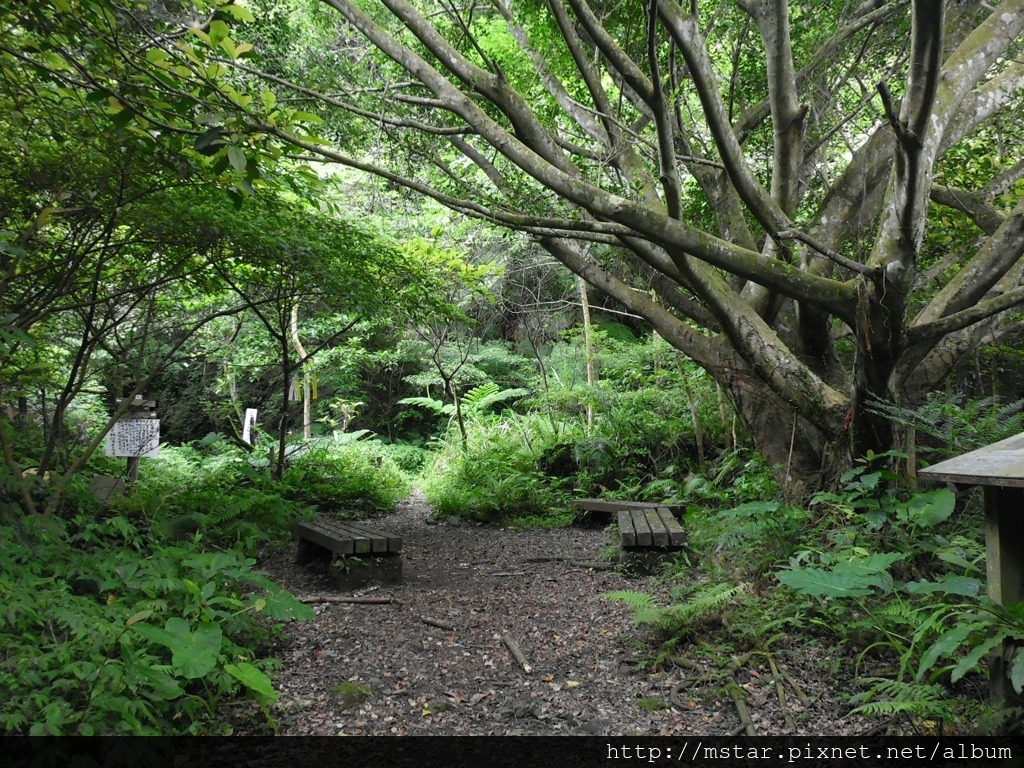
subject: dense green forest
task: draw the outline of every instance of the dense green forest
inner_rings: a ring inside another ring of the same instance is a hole
[[[440,0],[45,0],[0,5],[0,600],[0,729],[13,735],[231,733],[242,700],[248,717],[274,730],[278,646],[285,621],[315,619],[315,612],[259,569],[268,549],[289,546],[298,519],[381,517],[419,487],[439,517],[497,526],[555,528],[581,524],[578,498],[682,504],[689,548],[656,576],[673,597],[664,605],[643,586],[619,593],[646,634],[648,668],[664,668],[696,641],[765,655],[780,639],[804,633],[844,653],[857,681],[848,709],[946,733],[999,733],[1021,713],[985,700],[985,659],[1006,642],[1008,687],[1024,690],[1024,602],[999,606],[986,598],[985,520],[979,493],[918,485],[917,469],[1024,431],[1020,304],[1024,302],[1024,2],[850,2],[497,0],[460,6]],[[115,446],[138,415],[142,402],[159,423],[159,450],[135,459]]]

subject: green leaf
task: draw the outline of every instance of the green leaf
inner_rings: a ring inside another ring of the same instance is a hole
[[[228,664],[224,666],[225,671],[240,681],[248,688],[257,694],[264,703],[271,704],[277,699],[278,694],[274,688],[270,679],[260,670],[252,664],[245,662],[237,664]]]
[[[188,679],[202,678],[215,668],[223,640],[222,630],[218,624],[205,622],[192,631],[188,622],[179,616],[168,619],[163,629],[145,624],[135,624],[136,630],[151,641],[168,648],[172,654],[171,665],[174,672]]]
[[[838,573],[817,568],[801,568],[781,571],[778,575],[780,581],[800,593],[814,596],[827,597],[858,597],[870,595],[872,591],[870,583],[862,578],[853,577],[848,574]]]
[[[231,14],[237,21],[246,22],[254,22],[255,18],[249,10],[237,4],[232,3],[223,5],[218,9],[222,12]]]
[[[915,494],[907,503],[906,507],[898,512],[898,519],[925,528],[930,528],[948,519],[955,509],[955,496],[948,488],[942,488],[929,492]]]
[[[997,631],[995,635],[988,638],[973,648],[971,652],[958,663],[951,674],[950,681],[954,684],[976,667],[986,655],[1003,642],[1006,633],[1003,631]]]
[[[227,25],[223,20],[218,19],[213,21],[212,21],[209,27],[209,40],[215,45],[219,44],[222,41],[229,36],[230,31]]]
[[[922,655],[916,679],[920,681],[923,677],[934,665],[939,658],[950,654],[973,632],[985,626],[977,623],[965,623],[957,626],[945,633]]]
[[[294,121],[312,123],[316,124],[324,121],[319,115],[313,113],[302,111],[295,111],[291,116]]]
[[[794,568],[782,571],[777,575],[780,581],[801,593],[821,597],[859,597],[871,594],[874,588],[891,589],[891,578],[886,570],[895,562],[906,557],[901,553],[877,553],[868,557],[838,562],[830,571],[818,568]]]
[[[965,570],[977,570],[977,565],[969,561],[957,552],[947,551],[941,551],[936,554],[938,559]]]
[[[1008,672],[1014,691],[1020,695],[1024,690],[1024,652],[1019,647],[1015,652],[1012,663],[1009,668]]]
[[[210,155],[214,154],[217,150],[216,145],[223,143],[224,129],[219,127],[212,127],[200,136],[195,143],[195,150],[201,154]]]
[[[148,619],[153,614],[153,610],[144,610],[135,614],[128,619],[126,623],[126,627],[129,627],[141,621]]]
[[[184,695],[184,691],[175,679],[162,667],[137,667],[134,671],[138,678],[148,686],[150,690],[149,697],[166,701],[172,701]]]
[[[912,594],[928,594],[939,593],[959,595],[969,597],[975,597],[980,594],[982,585],[979,579],[951,574],[945,574],[936,581],[924,581],[910,582],[905,585],[906,591]]]
[[[316,619],[316,613],[311,607],[299,601],[289,592],[268,578],[259,574],[250,573],[245,577],[248,582],[265,590],[268,595],[255,601],[253,605],[257,611],[263,610],[270,617],[281,620],[292,620],[307,621]]]

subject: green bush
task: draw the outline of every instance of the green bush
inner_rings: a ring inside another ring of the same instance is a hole
[[[165,542],[174,542],[200,535],[208,546],[233,547],[252,554],[261,543],[288,537],[295,518],[303,512],[302,505],[286,498],[283,490],[252,464],[248,454],[214,434],[201,441],[187,446],[162,446],[160,456],[142,461],[138,482],[127,497],[113,501],[116,509],[133,520],[144,521],[155,535]]]
[[[379,443],[382,453],[387,456],[406,474],[415,475],[421,472],[431,456],[431,452],[420,446],[407,443]]]
[[[392,511],[399,500],[409,494],[410,482],[393,457],[391,447],[373,440],[338,443],[327,439],[315,443],[306,451],[290,461],[281,482],[282,492],[287,498],[331,511],[355,509],[378,513]]]
[[[557,443],[560,437],[541,416],[520,417],[509,416],[503,419],[477,423],[470,429],[465,449],[455,440],[451,440],[435,458],[427,474],[425,489],[428,499],[440,514],[486,520],[518,518],[537,518],[567,522],[572,493],[572,480],[548,475],[540,466],[540,458]]]
[[[99,521],[81,518],[69,523],[53,517],[32,516],[0,529],[0,588],[7,598],[0,619],[0,638],[5,652],[0,660],[0,729],[9,734],[56,735],[207,733],[230,731],[230,727],[216,719],[221,705],[245,693],[257,703],[272,726],[269,708],[277,696],[268,675],[274,663],[260,658],[273,640],[273,620],[314,618],[313,612],[271,581],[251,570],[255,562],[235,552],[201,552],[194,541],[172,546],[157,544],[122,516]]]

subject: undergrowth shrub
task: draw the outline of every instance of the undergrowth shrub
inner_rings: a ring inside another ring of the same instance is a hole
[[[408,443],[378,443],[380,449],[384,455],[390,458],[401,471],[410,476],[415,476],[422,471],[431,456],[431,452],[422,446]]]
[[[307,450],[291,460],[282,478],[281,491],[287,498],[334,512],[352,510],[381,513],[393,510],[399,500],[408,495],[410,488],[409,478],[395,461],[393,448],[373,440],[353,441],[342,443],[324,439],[315,443]]]
[[[646,386],[647,380],[623,373],[623,381],[608,380],[593,388],[556,387],[526,403],[533,409],[526,416],[508,411],[499,416],[478,415],[469,422],[465,447],[450,432],[433,462],[425,469],[427,497],[442,514],[467,516],[482,520],[513,517],[568,522],[571,499],[581,497],[603,497],[677,502],[683,495],[684,479],[697,469],[697,452],[691,413],[676,370],[664,372],[664,388]],[[585,415],[588,403],[597,412],[593,426],[587,426]]]
[[[313,611],[253,569],[255,561],[235,552],[201,552],[195,540],[173,545],[161,544],[121,515],[99,520],[82,517],[69,522],[50,516],[28,516],[0,529],[0,588],[6,599],[0,615],[0,729],[9,734],[56,735],[213,733],[230,731],[230,726],[217,718],[224,704],[245,695],[254,700],[272,726],[270,707],[277,695],[269,678],[275,663],[266,657],[275,638],[275,620],[314,618]]]
[[[572,480],[548,475],[539,465],[541,457],[562,439],[560,431],[556,431],[542,416],[517,417],[513,415],[497,420],[476,423],[469,432],[465,449],[455,440],[449,441],[435,458],[429,470],[424,486],[429,501],[442,516],[464,516],[479,520],[492,520],[514,518],[533,518],[551,523],[564,523],[570,520],[568,508],[572,498]]]
[[[953,493],[945,488],[909,494],[899,489],[890,473],[867,463],[844,474],[842,491],[819,494],[811,500],[811,508],[819,515],[818,538],[808,540],[778,573],[779,580],[803,598],[809,621],[830,634],[838,631],[855,656],[854,668],[864,689],[851,699],[856,713],[881,716],[907,714],[957,727],[960,709],[951,702],[950,689],[978,668],[993,648],[1023,636],[1024,605],[994,606],[984,599],[984,539],[982,517],[970,509],[958,511]],[[1024,689],[1024,654],[1018,650],[1009,660],[1005,672],[1017,693]]]
[[[251,463],[249,454],[215,434],[201,441],[186,446],[161,446],[160,456],[142,461],[138,481],[126,497],[113,499],[113,506],[128,517],[148,525],[152,533],[165,542],[176,542],[200,535],[208,546],[239,548],[241,552],[252,553],[264,542],[287,539],[296,516],[302,513],[303,507],[285,496],[283,490]]]
[[[848,698],[851,712],[867,716],[908,718],[915,727],[929,721],[950,732],[991,731],[993,723],[1010,723],[1020,712],[987,709],[983,703],[987,688],[977,673],[990,653],[1007,642],[1011,650],[1003,669],[1008,685],[1019,692],[1024,688],[1024,653],[1017,645],[1024,637],[1024,604],[996,606],[984,597],[985,557],[983,519],[969,497],[960,505],[947,488],[912,493],[899,486],[891,472],[878,468],[897,455],[885,455],[864,462],[846,474],[838,491],[819,493],[804,507],[765,497],[717,512],[691,512],[687,519],[691,546],[702,555],[699,566],[706,583],[694,586],[694,573],[687,572],[664,605],[642,591],[607,594],[632,605],[638,626],[652,630],[658,649],[653,662],[664,663],[684,644],[751,650],[758,653],[796,633],[812,642],[834,644],[836,663],[849,665],[859,685]],[[759,495],[768,489],[755,465],[753,475],[741,482],[742,473],[726,488],[712,486],[703,493],[716,502]],[[769,581],[774,573],[783,589]]]

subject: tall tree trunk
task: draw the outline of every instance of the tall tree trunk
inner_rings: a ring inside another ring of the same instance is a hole
[[[283,335],[277,340],[281,343],[282,361],[282,401],[281,414],[278,427],[278,444],[277,455],[273,461],[272,476],[274,480],[281,480],[283,474],[286,457],[287,432],[290,415],[290,396],[292,376],[294,375],[294,369],[291,364],[289,344],[287,338]]]
[[[582,313],[585,348],[587,382],[589,390],[586,411],[587,426],[589,430],[593,428],[594,423],[593,390],[597,382],[595,355],[587,282],[580,276],[578,282]]]
[[[291,336],[299,361],[299,368],[301,372],[303,427],[303,438],[309,441],[312,437],[311,427],[312,415],[312,392],[310,375],[308,369],[307,355],[299,337],[298,312],[298,301],[292,305],[291,316]]]

